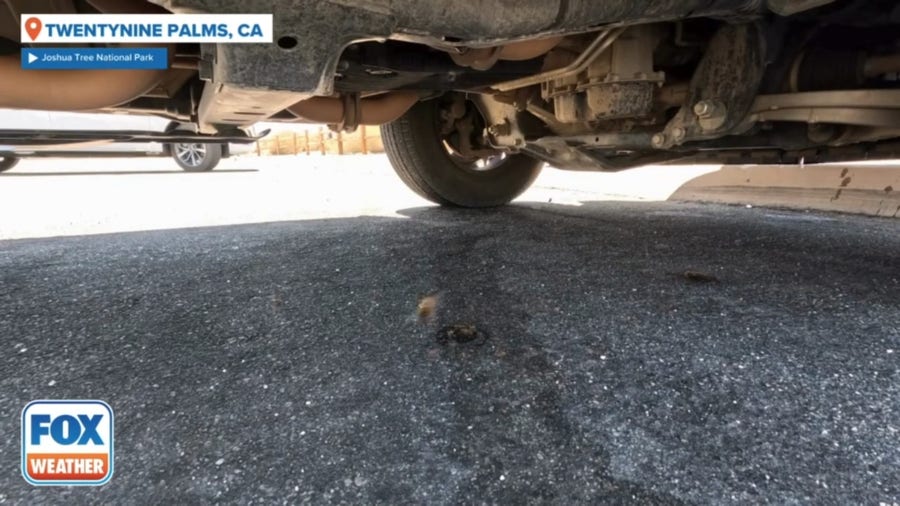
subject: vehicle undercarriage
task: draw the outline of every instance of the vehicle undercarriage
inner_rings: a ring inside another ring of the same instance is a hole
[[[481,172],[526,156],[564,169],[612,171],[653,163],[691,162],[728,163],[786,163],[898,158],[900,151],[900,7],[895,2],[851,0],[690,0],[686,1],[492,0],[449,2],[414,0],[300,0],[277,2],[189,0],[3,0],[7,9],[0,17],[0,107],[70,110],[114,110],[161,115],[196,126],[201,134],[233,139],[258,121],[327,123],[336,129],[352,130],[361,124],[388,125],[388,144],[420,143],[423,135],[433,136],[446,158],[468,171]],[[163,71],[32,71],[19,68],[19,15],[25,12],[161,13],[170,12],[274,12],[275,44],[179,44],[170,48],[171,69]],[[493,205],[510,199],[518,191],[481,200],[431,195],[432,200],[463,205]],[[409,156],[391,155],[394,163],[419,163],[430,151]],[[430,185],[410,172],[414,190]],[[402,131],[397,121],[418,114]]]

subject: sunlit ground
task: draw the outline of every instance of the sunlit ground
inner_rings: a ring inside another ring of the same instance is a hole
[[[383,155],[313,156],[301,155],[270,157],[247,156],[224,160],[213,172],[196,174],[181,172],[170,158],[25,159],[9,172],[0,175],[0,239],[87,234],[367,215],[397,216],[396,210],[429,205],[402,185]],[[720,167],[718,166],[652,166],[619,173],[575,173],[546,168],[536,184],[518,200],[549,202],[576,206],[582,201],[611,200],[666,200],[681,184]]]

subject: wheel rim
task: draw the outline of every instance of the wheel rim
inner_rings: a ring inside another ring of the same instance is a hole
[[[435,128],[440,133],[442,147],[454,164],[464,171],[475,173],[484,173],[501,167],[510,156],[507,152],[491,148],[479,142],[478,138],[485,127],[485,120],[472,102],[467,101],[463,102],[462,116],[459,111],[459,103],[445,103],[434,101],[439,113],[435,115]],[[468,149],[459,149],[464,146]]]
[[[182,161],[186,165],[190,167],[197,167],[201,165],[206,156],[206,147],[204,144],[194,143],[180,143],[174,145],[175,153],[178,159]]]
[[[486,172],[498,168],[505,162],[508,157],[507,152],[501,152],[481,158],[467,157],[457,152],[445,139],[442,143],[447,153],[454,162],[463,169],[475,172]]]
[[[472,170],[479,171],[486,171],[494,169],[503,164],[508,155],[504,152],[499,152],[498,154],[482,158],[477,159],[474,163]]]

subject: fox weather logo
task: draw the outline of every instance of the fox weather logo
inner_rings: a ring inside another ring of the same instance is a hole
[[[22,472],[25,480],[34,485],[101,485],[109,481],[113,473],[113,428],[114,420],[113,411],[107,403],[97,400],[37,400],[29,403],[22,411]]]

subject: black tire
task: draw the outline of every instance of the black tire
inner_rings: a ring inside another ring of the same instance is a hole
[[[13,168],[21,159],[17,157],[4,156],[0,158],[0,172],[4,172],[9,170]]]
[[[488,170],[475,170],[475,163],[465,162],[451,155],[441,138],[438,119],[438,100],[419,102],[398,119],[381,127],[381,134],[386,153],[394,169],[405,184],[418,195],[432,202],[443,205],[478,208],[499,206],[510,202],[530,186],[541,170],[543,162],[521,154],[511,155],[501,160],[498,165]]]
[[[222,157],[222,145],[213,143],[206,144],[196,143],[175,143],[169,145],[170,152],[172,157],[182,170],[189,172],[204,172],[213,170],[218,164]]]

